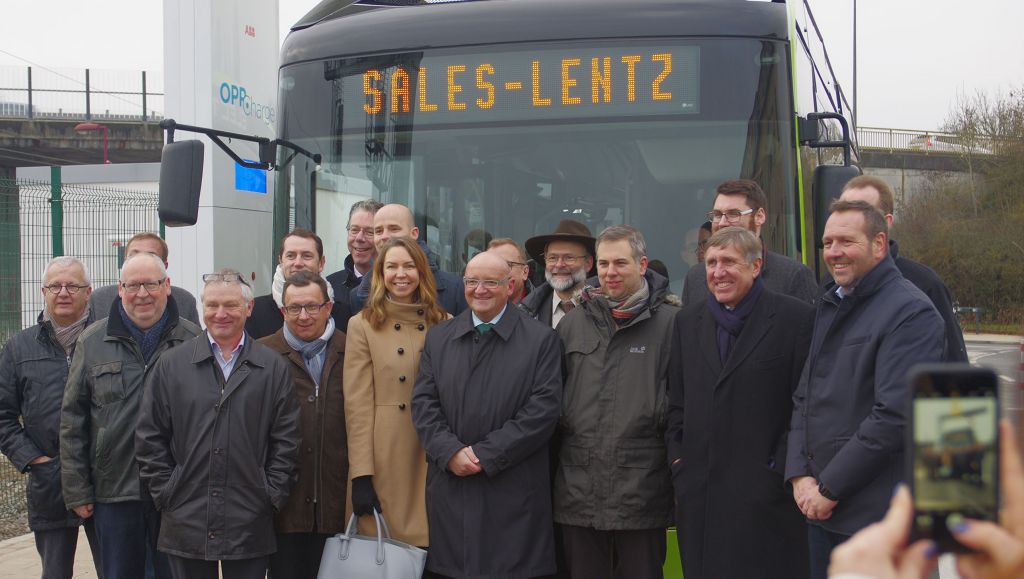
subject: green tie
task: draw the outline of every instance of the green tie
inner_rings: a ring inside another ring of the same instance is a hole
[[[488,332],[493,328],[494,324],[488,323],[480,323],[475,327],[476,331],[480,334],[484,334]]]

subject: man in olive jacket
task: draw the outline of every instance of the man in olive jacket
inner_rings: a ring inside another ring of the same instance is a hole
[[[270,570],[273,579],[316,579],[326,538],[344,530],[347,483],[349,472],[344,398],[342,389],[345,341],[346,335],[336,327],[331,315],[333,302],[328,298],[327,282],[316,273],[299,270],[286,279],[282,292],[284,327],[259,341],[277,353],[290,369],[295,387],[295,397],[299,405],[302,440],[297,483],[292,487],[286,505],[275,517],[277,552],[270,557]]]
[[[665,436],[668,400],[667,383],[671,341],[678,306],[668,301],[668,280],[648,269],[645,244],[642,234],[630,226],[611,226],[599,235],[596,246],[598,275],[601,288],[585,287],[581,305],[567,314],[556,330],[565,348],[567,374],[562,406],[560,455],[554,490],[554,519],[561,525],[568,569],[572,578],[609,577],[660,578],[666,550],[665,529],[672,523],[673,497],[666,455]]]
[[[276,550],[273,515],[285,506],[301,440],[299,411],[287,362],[278,354],[244,333],[245,320],[252,311],[253,292],[238,271],[224,269],[205,276],[201,296],[207,332],[164,356],[153,368],[149,377],[134,441],[141,474],[162,517],[158,548],[167,555],[174,579],[218,578],[218,561],[224,579],[265,578],[269,555]]]
[[[60,441],[62,484],[66,506],[82,518],[94,517],[106,579],[137,579],[145,576],[148,558],[158,579],[169,575],[164,559],[154,551],[160,522],[159,517],[141,486],[132,442],[146,377],[156,362],[171,348],[199,334],[200,328],[179,316],[163,261],[151,253],[140,253],[126,260],[121,270],[119,296],[112,306],[107,319],[94,323],[83,332],[76,347],[63,400],[60,427]]]
[[[61,488],[59,450],[60,409],[77,338],[93,320],[86,309],[92,285],[85,265],[75,257],[65,256],[52,259],[45,268],[42,283],[44,307],[36,324],[10,337],[0,355],[0,448],[17,470],[28,474],[26,485],[28,520],[42,562],[42,579],[62,579],[72,576],[76,549],[83,520],[66,508]],[[98,572],[100,568],[100,553],[92,519],[86,519],[84,527]]]

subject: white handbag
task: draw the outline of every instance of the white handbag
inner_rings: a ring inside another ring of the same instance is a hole
[[[391,538],[390,533],[382,515],[374,509],[377,532],[377,537],[364,536],[356,534],[357,515],[352,515],[344,532],[327,539],[322,555],[318,579],[418,579],[422,577],[427,554],[425,550]]]

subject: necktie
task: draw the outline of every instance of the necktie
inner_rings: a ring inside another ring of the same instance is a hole
[[[563,301],[559,304],[559,308],[566,314],[573,310],[575,308],[575,304],[570,300],[568,301]]]
[[[475,327],[476,331],[480,334],[484,334],[490,331],[494,324],[488,323],[480,323]]]

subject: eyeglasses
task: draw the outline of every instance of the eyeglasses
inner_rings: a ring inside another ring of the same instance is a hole
[[[739,221],[742,216],[748,215],[754,212],[754,209],[738,210],[733,209],[724,212],[715,210],[707,213],[706,218],[712,222],[719,222],[724,216],[728,223],[735,223]]]
[[[287,305],[283,307],[286,313],[291,317],[298,317],[303,310],[310,316],[314,316],[318,314],[322,308],[330,302],[325,302],[318,304],[292,305]]]
[[[508,277],[498,280],[467,278],[463,279],[465,287],[469,289],[475,289],[481,286],[489,290],[495,289],[500,285],[505,284],[509,279]]]
[[[127,293],[132,294],[138,293],[143,286],[149,293],[153,293],[164,284],[166,278],[160,280],[148,282],[139,282],[121,283],[121,286]]]
[[[588,256],[586,255],[565,255],[545,254],[544,259],[546,264],[550,265],[554,265],[561,261],[570,266],[574,265]]]
[[[347,228],[348,235],[355,237],[361,232],[365,237],[369,238],[373,238],[375,234],[373,228],[363,228],[356,226],[351,226]]]
[[[510,268],[518,266],[523,267],[528,267],[528,264],[520,262],[512,261],[507,261],[507,264]]]
[[[249,287],[249,284],[241,274],[237,273],[209,273],[202,276],[203,282],[207,284],[218,281],[226,283],[231,283],[238,282]]]
[[[54,283],[43,287],[51,293],[55,295],[59,295],[62,289],[66,289],[69,294],[73,295],[79,293],[79,291],[90,286],[86,285],[64,284],[58,284]]]

